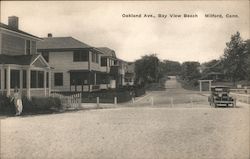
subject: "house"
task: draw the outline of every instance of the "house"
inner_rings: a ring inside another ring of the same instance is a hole
[[[100,89],[102,85],[106,85],[107,81],[105,77],[105,72],[102,71],[100,66],[101,60],[101,56],[102,52],[96,48],[91,46],[76,39],[72,37],[53,37],[52,34],[48,34],[48,37],[44,38],[43,37],[43,41],[39,41],[37,47],[37,51],[42,55],[49,65],[53,68],[51,76],[51,86],[54,91],[95,91]]]
[[[135,83],[135,63],[133,62],[128,62],[127,65],[127,67],[125,71],[125,78],[124,76],[125,80],[125,85],[134,85]]]
[[[116,88],[117,86],[117,78],[116,80],[117,72],[117,67],[116,62],[117,60],[115,51],[107,47],[100,47],[96,48],[101,52],[102,52],[101,57],[101,61],[100,66],[101,72],[105,73],[102,75],[104,75],[103,79],[106,79],[107,83],[106,84],[108,85],[102,85],[102,89],[112,88]]]
[[[48,96],[50,92],[50,81],[49,83],[51,69],[49,65],[41,55],[37,54],[36,50],[37,46],[37,42],[41,41],[42,39],[38,37],[23,31],[19,29],[18,21],[18,17],[14,16],[8,17],[8,25],[0,23],[0,81],[0,92],[9,96],[13,94],[14,88],[18,88],[22,94],[29,98],[32,96]]]
[[[101,69],[107,73],[111,82],[111,88],[121,87],[127,85],[127,84],[125,81],[125,73],[128,69],[128,63],[125,61],[119,58],[117,58],[115,51],[109,48],[105,47],[98,47],[99,50],[103,53],[101,56]],[[112,81],[114,81],[115,85],[116,86],[112,86]]]

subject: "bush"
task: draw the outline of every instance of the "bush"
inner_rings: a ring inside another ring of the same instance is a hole
[[[7,95],[0,95],[0,113],[3,114],[15,114],[15,107],[13,102],[11,102],[11,98],[6,96]]]
[[[23,112],[45,112],[50,111],[63,109],[62,108],[61,102],[59,98],[49,97],[32,97],[30,101],[27,97],[23,97],[22,102],[23,100]]]

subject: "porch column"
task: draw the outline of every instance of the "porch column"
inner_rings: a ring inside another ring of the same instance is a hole
[[[199,80],[199,84],[200,92],[202,92],[202,81]]]
[[[88,77],[88,87],[89,91],[88,89],[89,93],[91,89],[90,79],[91,73],[91,59],[92,59],[91,55],[92,55],[90,51],[89,52],[88,57],[89,55],[88,64],[88,68],[89,72]]]
[[[7,67],[6,78],[6,84],[7,96],[10,96],[10,79],[11,81],[10,77],[11,79],[10,72],[10,66]]]
[[[47,95],[47,79],[46,76],[47,78],[47,73],[48,72],[44,71],[44,92],[46,97]]]
[[[29,67],[27,70],[26,76],[27,75],[26,81],[27,85],[26,83],[27,91],[27,96],[30,100],[31,96],[30,90],[31,82],[31,71]]]
[[[4,88],[4,82],[5,84],[4,78],[5,80],[4,75],[4,68],[1,68],[1,80],[0,78],[1,82],[1,90],[3,94]]]
[[[20,90],[22,94],[23,86],[23,70],[20,70]]]
[[[48,91],[49,97],[51,94],[50,95],[51,91],[51,85],[52,81],[51,74],[51,70],[49,70],[48,74],[49,72],[49,78],[48,76],[49,83],[48,88],[49,86]]]

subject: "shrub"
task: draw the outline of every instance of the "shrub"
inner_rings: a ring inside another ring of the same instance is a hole
[[[62,107],[61,102],[59,98],[51,97],[32,97],[30,101],[27,97],[23,97],[22,102],[23,100],[23,112],[40,112],[47,111],[58,110],[62,109]]]
[[[14,114],[15,112],[15,107],[13,101],[12,103],[10,97],[8,97],[5,95],[0,95],[0,113],[3,114]]]

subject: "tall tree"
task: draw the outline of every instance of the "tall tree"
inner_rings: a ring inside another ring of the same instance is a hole
[[[181,70],[181,64],[178,62],[177,61],[163,60],[163,62],[161,64],[162,71],[164,74],[171,75],[179,75]]]
[[[235,82],[238,80],[242,80],[246,79],[247,67],[247,58],[246,43],[244,43],[241,37],[239,32],[237,32],[237,33],[231,36],[231,41],[227,43],[226,44],[226,49],[225,47],[223,58],[222,57],[223,66],[225,73],[229,79]]]
[[[140,59],[135,61],[135,65],[136,81],[140,83],[141,82],[147,83],[154,82],[158,82],[160,74],[159,65],[160,61],[156,55],[157,54],[152,54],[150,55],[146,55],[144,56]]]
[[[181,73],[181,77],[185,80],[190,81],[194,81],[200,78],[200,76],[201,76],[198,68],[200,65],[200,63],[199,62],[189,61],[188,62],[184,62],[181,66],[182,68]]]
[[[246,50],[247,54],[246,52],[247,56],[246,64],[247,66],[247,80],[250,81],[250,39],[249,39],[247,40],[246,41]]]

